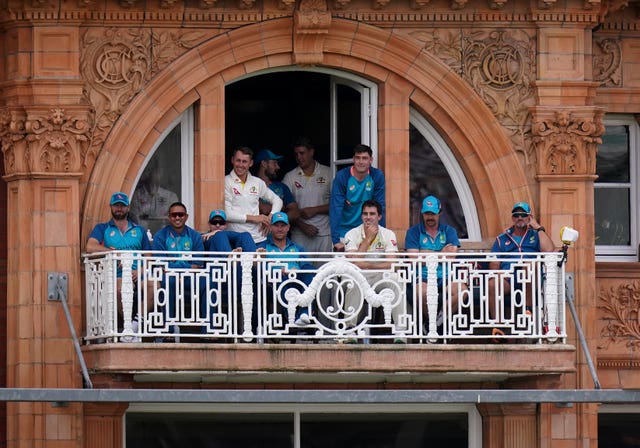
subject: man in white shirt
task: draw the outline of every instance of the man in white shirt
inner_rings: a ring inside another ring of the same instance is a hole
[[[231,159],[233,169],[225,178],[225,209],[227,216],[227,229],[238,232],[249,232],[259,248],[265,246],[266,237],[270,230],[272,214],[281,211],[283,204],[282,200],[272,191],[268,187],[263,180],[250,174],[249,170],[253,163],[253,151],[247,147],[240,147],[235,150]],[[267,216],[260,214],[259,209],[260,198],[272,204],[271,214]]]
[[[283,179],[283,183],[290,189],[298,205],[300,213],[299,218],[293,220],[293,224],[291,232],[292,239],[303,246],[308,252],[331,252],[332,248],[329,215],[329,205],[331,193],[331,172],[330,168],[317,162],[314,157],[314,148],[310,140],[306,138],[300,138],[294,144],[293,149],[298,166],[286,174]]]
[[[365,257],[372,260],[361,260],[354,262],[362,271],[370,286],[383,279],[383,274],[382,270],[390,268],[391,262],[384,261],[384,257],[379,254],[384,253],[398,253],[397,237],[393,231],[379,225],[382,215],[382,205],[374,200],[368,200],[363,203],[361,217],[363,223],[347,232],[344,238],[345,252],[358,253],[368,252],[372,254]],[[345,293],[345,310],[351,309],[356,310],[362,306],[364,299],[358,287],[354,286]],[[403,293],[392,311],[392,317],[397,329],[403,330],[406,326],[400,322],[400,315],[406,313],[405,306],[405,297]],[[357,316],[349,322],[354,327],[357,323]],[[394,281],[394,275],[388,275],[388,281]],[[400,338],[396,338],[396,342],[405,342]],[[376,270],[370,273],[365,270]]]

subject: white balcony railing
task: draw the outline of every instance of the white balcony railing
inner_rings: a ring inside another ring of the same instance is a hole
[[[538,343],[563,341],[565,337],[565,311],[564,266],[558,266],[561,253],[534,253],[512,257],[489,253],[460,253],[453,257],[431,254],[406,254],[374,259],[380,262],[380,269],[359,269],[357,262],[373,260],[364,254],[346,257],[342,254],[309,254],[302,260],[298,254],[285,254],[286,258],[272,258],[274,254],[236,253],[231,254],[159,252],[144,255],[127,250],[84,256],[86,288],[86,343],[139,341],[146,342],[204,341],[209,342],[279,342],[283,341],[451,343],[514,342]],[[305,325],[296,324],[297,313],[306,306],[310,322]],[[502,270],[489,270],[489,261],[509,262],[509,267]],[[288,270],[289,262],[312,262],[302,269]],[[428,272],[427,282],[422,282],[422,272]],[[438,269],[443,274],[440,286],[437,277]],[[510,294],[503,286],[510,285]],[[421,306],[424,296],[427,306]]]

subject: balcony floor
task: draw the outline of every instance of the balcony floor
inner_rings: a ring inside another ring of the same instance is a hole
[[[92,375],[132,375],[135,382],[258,383],[437,383],[500,382],[514,378],[552,376],[575,371],[575,346],[563,344],[544,345],[514,344],[454,344],[450,345],[398,344],[347,345],[343,344],[253,344],[153,343],[125,344],[120,343],[85,346],[83,351],[87,366]]]

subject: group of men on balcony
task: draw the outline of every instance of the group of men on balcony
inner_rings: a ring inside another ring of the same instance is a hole
[[[86,248],[88,253],[102,252],[110,250],[208,251],[228,253],[239,250],[250,252],[266,251],[271,257],[288,252],[323,252],[374,253],[378,254],[355,262],[371,284],[380,273],[365,274],[367,270],[385,269],[384,253],[398,252],[398,241],[393,231],[384,227],[385,201],[384,173],[372,166],[372,150],[364,144],[354,147],[353,165],[338,172],[333,182],[329,182],[330,169],[314,160],[313,146],[306,138],[295,143],[294,152],[298,166],[284,177],[283,182],[276,182],[280,156],[268,150],[259,151],[255,161],[259,164],[257,177],[249,172],[254,162],[252,149],[245,147],[236,148],[231,159],[233,170],[225,177],[225,210],[213,210],[209,217],[209,232],[201,234],[185,224],[188,218],[186,206],[179,202],[172,203],[168,210],[169,224],[156,233],[151,246],[146,230],[128,218],[129,198],[124,192],[113,193],[110,203],[112,219],[96,226],[90,235]],[[408,229],[404,246],[408,253],[434,252],[456,253],[460,245],[456,229],[439,221],[442,207],[437,197],[427,196],[422,203],[422,222]],[[554,245],[543,227],[538,224],[527,202],[517,202],[512,209],[513,226],[497,237],[492,252],[545,252],[554,250]],[[310,322],[309,311],[304,307],[296,313],[296,324],[303,326]],[[438,312],[436,306],[427,307],[427,299],[423,296],[422,304],[424,316]],[[421,289],[426,295],[428,274],[425,267],[419,277],[423,284]],[[401,307],[395,306],[392,319],[398,324]],[[444,278],[440,265],[436,277],[439,289]],[[169,267],[181,267],[190,261],[177,260]],[[347,306],[356,299],[346,295]],[[503,269],[508,266],[494,266],[490,269]],[[458,298],[458,291],[453,291],[452,298]],[[311,278],[305,278],[304,283],[309,284]],[[304,244],[296,244],[299,238]]]

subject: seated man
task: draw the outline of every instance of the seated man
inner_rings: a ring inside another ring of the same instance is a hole
[[[271,231],[267,239],[265,249],[268,258],[273,258],[283,262],[286,266],[283,276],[290,271],[297,270],[313,270],[314,266],[310,263],[299,259],[305,257],[299,253],[305,252],[305,249],[291,241],[287,236],[290,229],[289,219],[286,213],[282,212],[278,212],[272,215],[271,226]],[[309,311],[307,307],[296,309],[295,324],[300,326],[304,326],[310,323]],[[311,283],[313,276],[312,272],[304,272],[299,275],[298,279],[308,286]],[[279,292],[284,300],[286,289],[297,286],[292,283],[284,288]]]
[[[539,224],[533,215],[529,204],[525,202],[517,202],[512,208],[511,220],[514,224],[497,237],[490,252],[508,254],[543,252],[551,252],[555,250],[555,245],[546,232],[545,228]],[[496,296],[498,289],[495,281],[491,281],[489,285],[489,314],[492,319],[496,314]],[[527,256],[514,257],[514,261],[492,261],[488,267],[492,270],[508,270],[516,260]],[[509,277],[504,276],[502,290],[503,296],[507,296],[515,289],[521,289],[522,285],[510,281]],[[527,283],[526,288],[526,309],[530,314],[532,303],[531,283]],[[505,334],[499,328],[493,328],[493,335],[501,335]]]
[[[456,253],[460,245],[456,230],[451,226],[441,223],[440,219],[442,207],[440,201],[434,196],[428,196],[423,200],[421,210],[423,222],[415,225],[408,229],[405,238],[405,248],[408,253],[426,253],[431,252]],[[421,273],[422,287],[422,295],[421,299],[424,321],[428,322],[428,317],[438,315],[436,319],[436,326],[441,324],[442,311],[438,314],[438,304],[431,304],[430,310],[427,303],[428,269],[424,266]],[[459,287],[455,282],[450,285],[451,293],[451,309],[454,313],[457,308]],[[436,273],[438,293],[442,292],[443,276],[442,264],[438,264]]]
[[[377,270],[390,268],[391,264],[380,260],[380,253],[398,253],[397,239],[394,232],[380,225],[382,217],[382,205],[374,199],[364,201],[361,210],[362,224],[350,230],[345,234],[344,241],[345,252],[376,253],[370,257],[372,261],[355,261],[355,265],[364,270]],[[360,289],[356,286],[347,290],[345,296],[345,312],[355,312],[361,305],[364,299],[360,293]],[[394,308],[392,314],[393,320],[399,330],[403,330],[405,326],[400,320],[400,315],[406,313],[404,293]],[[370,285],[382,279],[383,274],[379,272],[362,272]],[[358,315],[348,321],[348,326],[357,326]],[[402,338],[397,338],[395,342],[405,342]]]
[[[209,232],[202,234],[205,250],[213,252],[224,252],[226,253],[243,251],[248,252],[255,252],[257,247],[250,233],[246,232],[238,232],[227,230],[226,213],[222,210],[213,210],[209,216]]]
[[[93,253],[117,250],[151,250],[151,245],[144,229],[129,218],[129,198],[124,192],[116,192],[111,196],[110,207],[112,219],[107,222],[101,223],[96,225],[89,236],[86,246],[87,253]],[[122,269],[119,262],[117,270],[117,300],[121,303]],[[135,260],[132,266],[132,279],[134,283],[134,291],[138,290],[135,286],[139,278],[138,273],[138,264]],[[122,336],[122,342],[139,342],[140,338],[136,336]],[[133,317],[132,328],[133,333],[137,333],[139,329],[138,315]],[[122,309],[118,306],[118,318],[122,319]],[[149,291],[147,301],[153,299]],[[146,307],[150,308],[153,304],[148,302]]]
[[[201,235],[186,224],[188,217],[186,206],[180,202],[175,202],[170,205],[168,214],[169,220],[169,225],[165,226],[154,235],[153,242],[153,250],[169,252],[204,252],[204,247]],[[190,276],[183,276],[183,285],[176,285],[176,279],[180,279],[180,275],[165,275],[162,287],[168,289],[168,309],[167,320],[179,318],[176,312],[176,299],[180,286],[184,287],[185,302],[187,297],[191,297],[192,288]],[[183,258],[177,258],[167,264],[170,269],[186,269],[201,268],[203,263]],[[199,307],[201,311],[201,316],[206,316],[207,300],[203,295],[206,290],[206,282],[204,278],[200,278],[198,285],[194,285],[196,293],[199,299]],[[179,333],[179,327],[175,325],[172,329],[174,333]],[[191,313],[196,313],[192,306]]]

